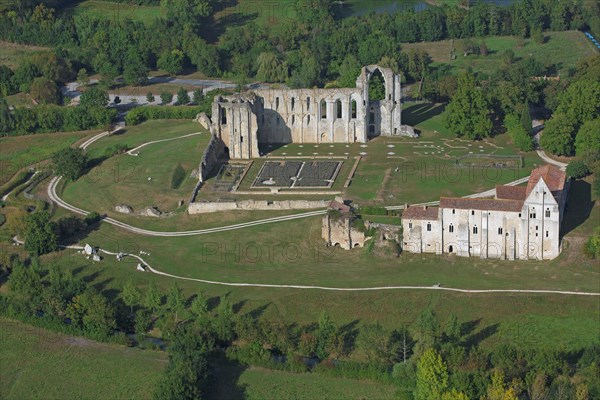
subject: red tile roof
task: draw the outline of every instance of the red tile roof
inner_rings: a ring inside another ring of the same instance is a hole
[[[342,213],[348,213],[351,211],[351,207],[349,206],[334,200],[329,204],[329,208],[332,209],[336,210]]]
[[[419,206],[414,206],[409,206],[403,211],[402,215],[402,219],[428,220],[438,220],[438,213],[439,207]]]
[[[517,186],[497,185],[496,188],[496,199],[519,200],[525,200],[526,196],[527,186]]]
[[[527,187],[526,194],[528,196],[538,182],[540,178],[542,178],[552,193],[553,192],[560,191],[564,189],[566,178],[566,174],[555,166],[549,164],[542,167],[536,168],[531,172]]]
[[[469,210],[492,211],[511,211],[516,212],[521,211],[524,201],[520,200],[492,199],[455,198],[442,197],[440,200],[440,208],[444,208]]]

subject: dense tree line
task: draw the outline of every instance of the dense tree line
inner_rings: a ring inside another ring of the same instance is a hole
[[[123,21],[95,18],[88,15],[73,16],[68,9],[52,3],[8,6],[0,15],[0,37],[12,42],[70,47],[70,56],[80,65],[97,72],[109,81],[122,74],[130,84],[143,84],[148,70],[159,67],[174,75],[186,67],[193,67],[209,76],[230,75],[307,87],[337,80],[343,85],[351,84],[345,78],[352,76],[360,66],[384,61],[397,66],[408,75],[410,61],[405,53],[400,53],[400,43],[439,40],[447,38],[459,39],[492,35],[512,35],[527,37],[546,30],[587,29],[600,30],[600,12],[593,2],[577,1],[526,0],[516,2],[507,7],[478,2],[466,11],[458,6],[432,7],[420,12],[406,11],[390,14],[377,14],[339,19],[334,15],[331,0],[298,0],[296,4],[296,19],[282,22],[276,29],[269,30],[253,22],[228,26],[215,44],[207,43],[216,27],[212,12],[220,6],[217,0],[165,0],[160,3],[166,10],[166,16],[147,24],[135,21]]]

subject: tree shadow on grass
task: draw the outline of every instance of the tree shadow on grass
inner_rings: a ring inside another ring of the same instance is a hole
[[[210,399],[246,399],[246,385],[242,385],[238,383],[240,377],[248,367],[233,361],[229,360],[222,354],[215,354],[209,361],[211,373],[209,378],[208,387],[203,398]]]
[[[408,125],[413,126],[417,125],[423,122],[444,112],[446,106],[445,104],[419,103],[421,104],[412,105],[403,109],[402,113],[402,117],[403,123]]]
[[[343,325],[339,327],[339,332],[344,338],[344,353],[348,354],[354,350],[355,346],[356,339],[359,333],[358,326],[360,320],[356,319],[347,324]]]
[[[479,331],[470,335],[466,337],[463,343],[467,347],[476,347],[484,340],[492,336],[498,332],[499,324],[497,323],[485,327]]]
[[[263,315],[266,310],[271,304],[271,302],[268,302],[248,312],[248,315],[255,319],[257,319]]]
[[[568,195],[568,199],[561,231],[561,238],[585,222],[589,218],[595,203],[591,198],[591,186],[588,182],[581,180],[573,180],[571,183]]]

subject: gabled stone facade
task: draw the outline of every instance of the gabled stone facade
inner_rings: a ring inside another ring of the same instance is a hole
[[[418,253],[455,254],[460,256],[516,260],[537,259],[541,260],[552,259],[560,254],[560,228],[563,218],[569,184],[564,173],[553,166],[543,166],[532,171],[527,187],[516,187],[502,186],[496,187],[496,199],[442,198],[439,207],[429,207],[413,206],[405,209],[402,216],[403,230],[403,250]]]

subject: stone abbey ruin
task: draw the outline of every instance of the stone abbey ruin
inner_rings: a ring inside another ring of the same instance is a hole
[[[215,97],[212,109],[212,119],[202,113],[198,118],[199,122],[211,132],[215,142],[209,151],[220,153],[232,159],[248,159],[260,157],[259,145],[268,144],[307,143],[364,143],[377,136],[415,136],[414,130],[410,127],[401,124],[401,77],[390,69],[374,65],[363,67],[357,79],[355,88],[305,89],[260,89],[243,94]],[[383,81],[385,95],[380,99],[369,99],[369,88],[371,78],[379,73]],[[199,171],[205,171],[215,159],[215,155],[205,154]]]

